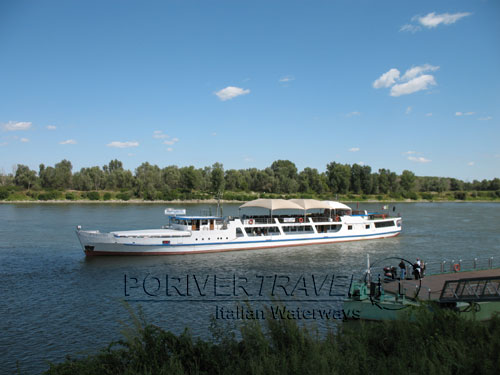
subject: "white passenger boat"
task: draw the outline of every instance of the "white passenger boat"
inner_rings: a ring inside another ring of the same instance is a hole
[[[265,215],[241,215],[237,217],[203,216],[186,215],[184,210],[165,209],[169,223],[160,229],[121,231],[102,233],[97,230],[82,230],[79,225],[76,233],[86,255],[160,255],[198,253],[258,249],[332,243],[336,242],[387,238],[399,235],[402,228],[402,217],[391,217],[387,214],[363,211],[354,211],[348,206],[338,202],[307,199],[286,200],[278,199],[258,199],[244,204],[239,209],[251,208],[264,208],[270,211]],[[292,213],[283,214],[284,210]]]

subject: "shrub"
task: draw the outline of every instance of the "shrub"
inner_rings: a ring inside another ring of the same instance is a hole
[[[86,193],[88,199],[91,200],[98,200],[100,199],[100,195],[99,192],[95,191],[90,191]]]
[[[116,198],[120,200],[127,201],[130,199],[130,194],[127,192],[121,192],[116,195]]]
[[[0,200],[4,200],[8,198],[9,194],[9,190],[7,188],[3,187],[1,187],[0,190]]]
[[[103,200],[106,201],[110,200],[112,197],[111,193],[107,192],[103,195]]]
[[[433,194],[428,192],[422,192],[421,194],[420,192],[420,197],[421,195],[422,199],[429,200],[433,200]]]
[[[37,198],[38,198],[38,200],[46,201],[49,200],[56,200],[60,197],[60,193],[56,191],[47,191],[49,192],[40,193]]]
[[[70,201],[76,200],[76,197],[74,193],[69,192],[65,194],[65,199],[68,200],[72,200]]]
[[[455,199],[460,200],[466,200],[467,196],[467,194],[465,192],[461,191],[458,191],[454,192],[454,195]]]

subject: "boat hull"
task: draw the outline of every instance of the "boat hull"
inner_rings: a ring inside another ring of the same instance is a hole
[[[95,234],[87,235],[86,232],[77,232],[78,237],[87,256],[118,255],[173,255],[190,254],[247,250],[256,250],[286,247],[291,247],[313,245],[318,245],[365,240],[380,239],[394,237],[400,235],[400,230],[361,235],[318,236],[309,238],[272,238],[263,240],[259,239],[252,240],[247,238],[240,240],[235,239],[230,241],[206,244],[174,243],[169,244],[127,243],[121,242],[108,234]]]

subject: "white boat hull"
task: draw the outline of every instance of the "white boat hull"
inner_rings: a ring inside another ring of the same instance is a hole
[[[246,250],[312,245],[351,241],[378,239],[394,237],[401,233],[401,218],[395,218],[380,220],[368,220],[363,218],[343,217],[342,222],[326,224],[335,224],[340,228],[330,233],[320,233],[316,226],[324,224],[311,221],[299,224],[295,226],[306,226],[312,229],[309,233],[291,234],[285,234],[282,227],[289,225],[281,223],[277,220],[268,224],[261,225],[260,228],[273,227],[280,227],[279,233],[271,235],[249,235],[247,231],[255,226],[237,219],[229,223],[228,228],[210,230],[206,228],[196,231],[165,229],[156,230],[102,233],[98,231],[88,231],[78,230],[77,235],[87,256],[100,255],[163,255],[186,254]],[[375,224],[383,222],[390,225],[376,228]],[[236,236],[236,228],[242,229],[240,236]]]

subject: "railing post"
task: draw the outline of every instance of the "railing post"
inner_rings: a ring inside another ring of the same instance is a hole
[[[441,266],[441,273],[444,273],[445,265],[446,261],[442,261]]]
[[[477,263],[477,258],[474,258],[473,267],[475,269],[476,269]]]
[[[459,259],[459,268],[460,266],[459,270],[462,270],[462,259]]]
[[[431,298],[431,290],[432,289],[428,288],[428,299],[430,302]]]
[[[492,269],[493,267],[493,257],[490,257],[489,260],[489,268]]]
[[[452,262],[450,264],[450,272],[454,271],[453,270],[453,265],[455,262],[453,259]]]

